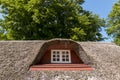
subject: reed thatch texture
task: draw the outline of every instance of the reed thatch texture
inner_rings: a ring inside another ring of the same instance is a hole
[[[36,58],[42,48],[42,45],[49,41],[1,41],[0,44],[0,80],[56,80],[66,79],[69,80],[120,80],[120,47],[112,43],[91,42],[77,42],[83,50],[82,49],[82,52],[80,48],[79,53],[81,57],[85,63],[90,65],[95,69],[92,71],[29,71],[29,68]]]

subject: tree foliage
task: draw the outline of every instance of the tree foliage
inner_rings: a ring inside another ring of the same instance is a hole
[[[0,0],[0,4],[2,9],[1,12],[2,13],[4,14],[4,18],[0,23],[1,27],[7,32],[3,35],[5,35],[7,39],[26,40],[38,39],[42,39],[61,38],[70,38],[75,40],[84,41],[99,41],[103,39],[101,33],[100,34],[101,28],[102,25],[103,27],[104,23],[105,22],[96,15],[91,13],[91,12],[83,10],[84,9],[80,6],[83,4],[84,0]]]
[[[116,3],[115,3],[113,7],[112,6],[112,11],[109,13],[107,23],[108,28],[107,29],[107,33],[114,38],[114,42],[118,44],[119,46],[120,44],[120,0]]]

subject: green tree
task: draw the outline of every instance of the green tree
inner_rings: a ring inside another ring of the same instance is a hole
[[[1,26],[0,29],[0,40],[5,40],[6,38],[5,31],[6,33],[5,28],[4,30]],[[1,18],[0,21],[1,22]],[[0,24],[1,24],[2,23],[0,23]]]
[[[112,36],[114,38],[114,42],[119,45],[120,45],[120,0],[118,2],[113,5],[115,6],[113,6],[111,11],[108,16],[107,24],[108,28],[107,26],[107,31],[108,35]]]
[[[105,25],[104,24],[104,21],[97,16],[88,11],[82,10],[84,9],[80,6],[83,4],[84,0],[0,0],[0,4],[2,9],[1,12],[2,13],[4,14],[4,18],[1,22],[1,24],[2,28],[6,30],[6,34],[7,39],[18,39],[23,40],[28,39],[26,40],[38,39],[42,39],[61,38],[70,38],[75,40],[84,41],[98,41],[103,40],[102,36],[100,32],[101,30],[101,26]]]
[[[6,39],[6,35],[4,35],[5,33],[4,34],[5,30],[1,28],[0,29],[0,40],[5,40]]]

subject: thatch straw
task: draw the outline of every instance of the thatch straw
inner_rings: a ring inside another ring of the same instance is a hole
[[[92,71],[29,71],[29,67],[32,65],[35,60],[38,54],[40,54],[40,50],[43,46],[43,44],[46,44],[52,41],[1,41],[0,44],[0,80],[56,80],[64,79],[66,78],[68,80],[87,80],[91,79],[96,80],[120,80],[120,47],[112,43],[91,42],[75,42],[75,43],[79,44],[79,49],[78,51],[81,57],[85,63],[90,65],[95,69]],[[72,40],[67,40],[70,41],[72,42]],[[52,40],[53,42],[56,40]],[[58,38],[57,40],[59,40]],[[74,40],[73,42],[74,44]]]

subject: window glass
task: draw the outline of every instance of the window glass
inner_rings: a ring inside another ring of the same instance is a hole
[[[70,50],[51,50],[51,63],[71,63],[71,57],[70,59],[71,54],[70,56]]]

